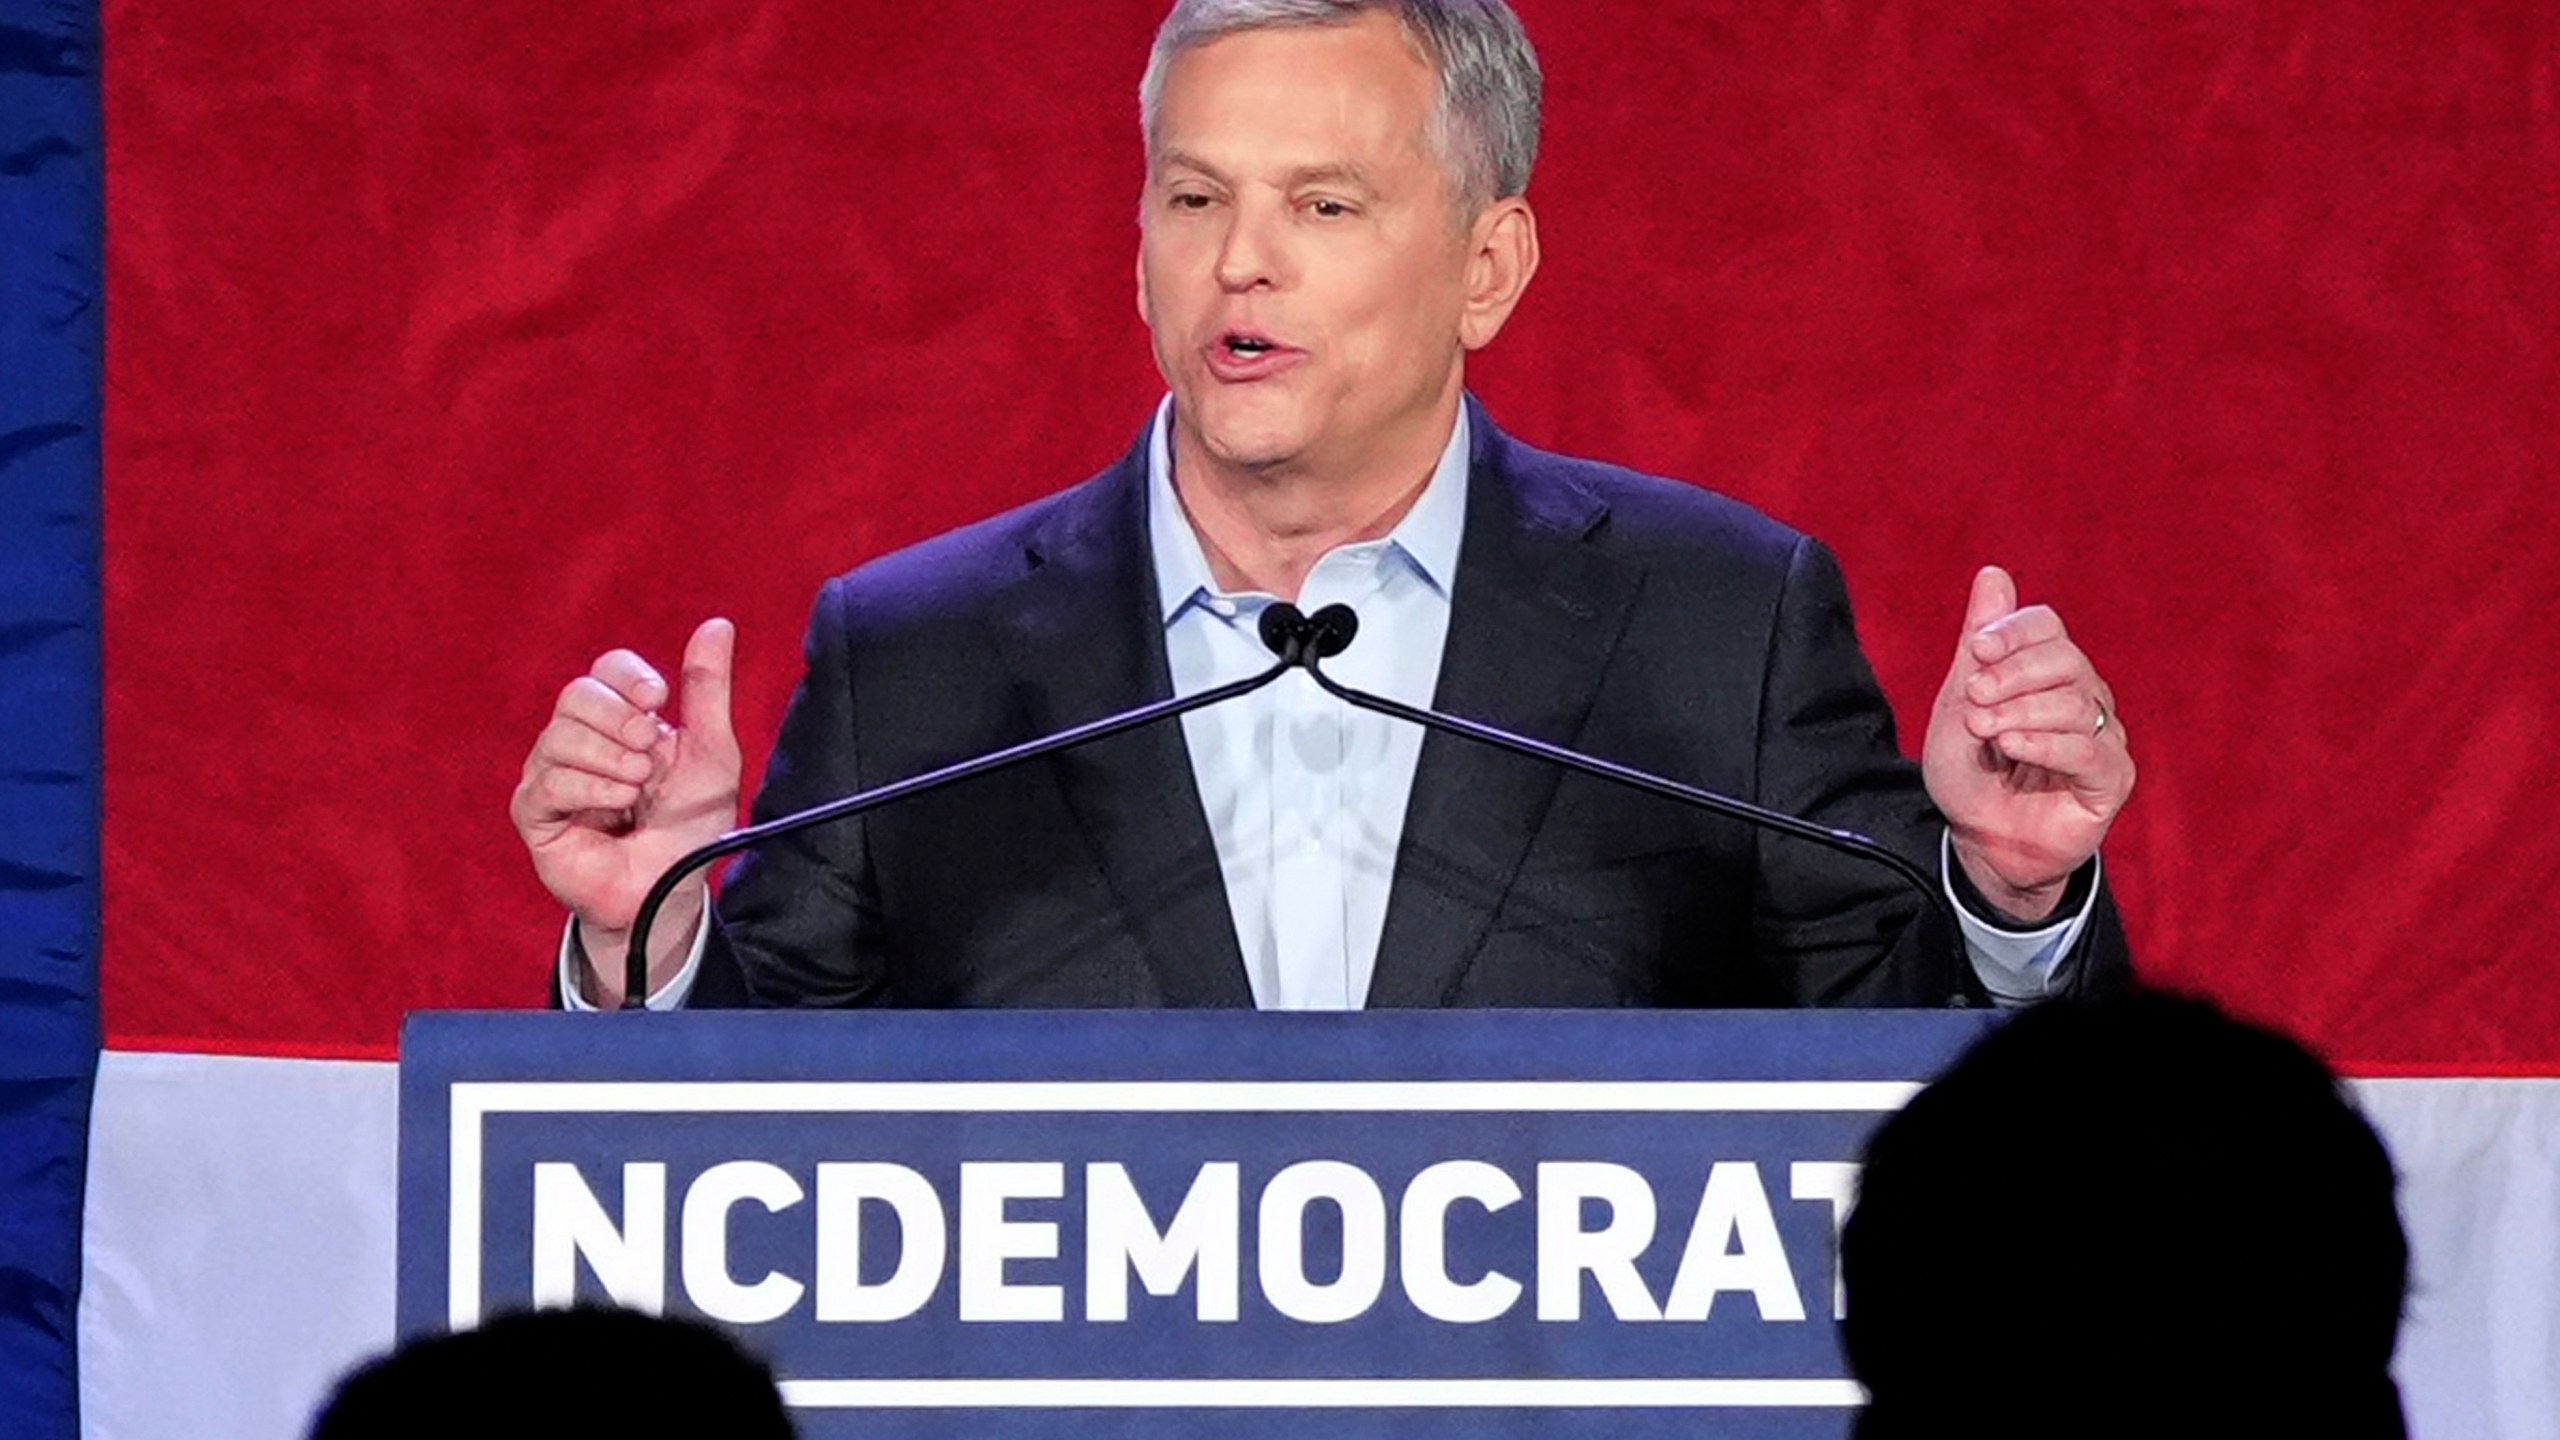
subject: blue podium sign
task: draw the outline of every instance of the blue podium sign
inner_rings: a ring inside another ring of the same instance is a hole
[[[1865,1133],[1983,1027],[1962,1013],[1435,1012],[1303,1015],[1194,1012],[420,1016],[403,1048],[399,1307],[403,1332],[468,1325],[497,1310],[594,1297],[716,1320],[773,1360],[807,1436],[1697,1436],[1838,1437],[1860,1395],[1837,1357],[1834,1245]]]

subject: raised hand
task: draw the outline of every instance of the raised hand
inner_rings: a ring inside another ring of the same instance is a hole
[[[666,680],[628,649],[609,652],[563,690],[526,763],[509,811],[543,884],[580,921],[580,939],[595,973],[588,977],[587,998],[600,1004],[619,1003],[628,930],[648,889],[672,862],[736,823],[742,760],[729,715],[735,628],[717,617],[696,628],[684,651],[677,725],[661,715],[671,696]],[[704,906],[705,884],[698,876],[672,897],[653,933],[652,985],[661,984],[678,966]]]
[[[2048,606],[2019,607],[2015,582],[1994,565],[1976,574],[1956,655],[1932,711],[1923,751],[1924,778],[1931,797],[1949,822],[1955,853],[1977,888],[1998,907],[2019,919],[2039,919],[2053,911],[2071,874],[2093,856],[2134,786],[2135,770],[2112,693]]]

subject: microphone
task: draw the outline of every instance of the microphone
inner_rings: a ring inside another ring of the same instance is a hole
[[[1328,605],[1310,617],[1288,602],[1276,602],[1264,608],[1257,627],[1261,640],[1288,667],[1311,666],[1315,660],[1334,657],[1346,650],[1359,629],[1356,614],[1345,604]]]
[[[1242,696],[1269,685],[1296,666],[1339,651],[1349,640],[1349,629],[1326,650],[1294,607],[1274,606],[1288,612],[1286,640],[1304,638],[1296,652],[1306,659],[1284,658],[1258,674],[1195,693],[1155,702],[1029,741],[727,833],[677,859],[650,887],[634,919],[625,964],[626,992],[621,1009],[646,1010],[648,937],[657,915],[679,884],[688,876],[715,861],[778,837],[851,816],[952,784],[1071,749]],[[1266,612],[1259,630],[1266,644],[1278,649],[1272,617]]]
[[[1356,613],[1348,605],[1330,603],[1309,616],[1283,601],[1264,610],[1259,634],[1285,667],[1303,668],[1322,690],[1349,705],[1524,756],[1796,838],[1885,867],[1910,884],[1945,920],[1951,935],[1963,934],[1952,905],[1938,880],[1904,856],[1860,832],[1824,827],[1802,818],[1458,716],[1408,704],[1344,685],[1322,672],[1320,663],[1345,651],[1360,628]],[[1949,1003],[1954,1006],[1971,1005],[1971,995],[1960,983]]]

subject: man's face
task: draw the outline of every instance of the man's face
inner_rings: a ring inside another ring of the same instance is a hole
[[[1451,175],[1427,135],[1437,79],[1389,15],[1373,12],[1346,26],[1251,31],[1222,37],[1180,55],[1166,75],[1142,213],[1139,305],[1182,424],[1215,460],[1264,470],[1355,471],[1448,412],[1459,381],[1470,245],[1459,224]]]

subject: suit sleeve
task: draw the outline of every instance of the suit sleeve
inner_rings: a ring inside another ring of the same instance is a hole
[[[721,889],[692,1005],[704,1007],[844,1007],[886,1003],[889,991],[878,900],[865,843],[865,820],[857,816],[779,838],[739,858]],[[806,673],[789,704],[751,814],[758,823],[853,793],[861,788],[851,619],[840,582],[830,582],[818,596],[805,642]]]
[[[1856,639],[1846,588],[1835,560],[1819,542],[1803,537],[1790,555],[1764,671],[1756,781],[1760,802],[1833,828],[1857,831],[1891,848],[1928,874],[1936,873],[1944,823],[1927,796],[1918,767],[1898,748],[1893,718]],[[1988,1003],[1961,943],[1936,907],[1884,867],[1782,835],[1758,838],[1752,937],[1766,983],[1787,1004],[1840,1006],[1926,1006]],[[2067,963],[2073,990],[2113,988],[2127,975],[2126,948],[2114,907],[2103,892]]]

